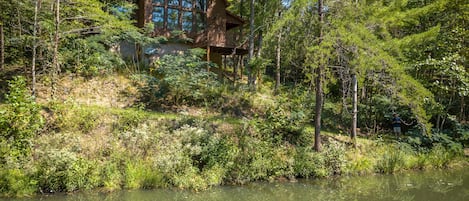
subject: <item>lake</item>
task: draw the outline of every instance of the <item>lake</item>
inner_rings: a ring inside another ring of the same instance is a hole
[[[37,200],[46,201],[313,201],[342,200],[353,201],[368,200],[373,201],[381,200],[418,201],[469,201],[469,167],[459,169],[451,170],[436,170],[421,172],[413,172],[389,175],[347,176],[325,179],[301,179],[296,182],[258,182],[240,186],[226,186],[216,187],[200,192],[195,192],[184,190],[167,189],[122,191],[110,193],[93,192],[40,196],[29,198],[16,198],[12,199],[0,198],[0,200],[17,201],[33,201]]]

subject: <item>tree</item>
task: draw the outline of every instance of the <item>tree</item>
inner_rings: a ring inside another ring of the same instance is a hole
[[[4,51],[5,53],[4,30],[3,21],[0,17],[0,70],[3,70],[4,68],[5,60],[5,56]]]
[[[251,63],[254,57],[254,52],[255,24],[255,0],[250,0],[250,18],[249,41],[249,47],[248,58],[249,66],[247,70],[248,70],[248,85],[252,87],[253,88],[255,88],[256,80],[255,72],[253,72],[254,69],[252,63]]]
[[[323,98],[324,98],[322,85],[323,81],[323,73],[325,65],[320,58],[319,61],[318,66],[316,70],[316,80],[315,91],[316,95],[315,110],[315,136],[314,147],[317,152],[321,151],[321,136],[320,138],[321,123],[322,107],[324,102]],[[318,0],[318,18],[319,22],[318,29],[318,46],[322,46],[321,45],[323,38],[324,15],[323,8],[323,0]]]
[[[31,64],[32,84],[32,96],[34,97],[36,94],[36,61],[37,43],[38,43],[37,40],[38,20],[38,15],[39,9],[41,2],[41,0],[36,0],[35,3],[34,15],[33,36],[32,60]]]
[[[60,65],[58,56],[59,52],[58,51],[60,39],[59,33],[60,29],[60,0],[56,0],[55,3],[55,24],[54,22],[55,27],[54,38],[53,59],[52,76],[51,74],[52,84],[52,91],[51,95],[53,99],[55,98],[56,90],[56,82],[58,74],[60,71]]]

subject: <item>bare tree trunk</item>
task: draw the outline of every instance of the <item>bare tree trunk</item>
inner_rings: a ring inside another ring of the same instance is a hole
[[[255,57],[260,58],[261,58],[262,52],[263,34],[263,33],[261,30],[258,35],[258,38],[257,45],[258,43],[257,56]],[[262,78],[261,73],[262,75],[262,70],[264,70],[265,69],[261,69],[259,65],[256,71],[256,75],[254,79],[254,84],[258,86],[262,84]],[[257,84],[256,82],[257,80]]]
[[[52,91],[51,95],[54,100],[56,93],[57,76],[60,69],[60,65],[58,59],[58,54],[59,38],[60,18],[60,0],[56,0],[55,15],[55,25],[54,44],[53,56],[52,83]]]
[[[223,60],[223,67],[220,73],[222,81],[222,83],[226,84],[225,83],[225,73],[227,66],[227,57],[226,55],[222,56],[224,57]]]
[[[463,121],[465,121],[465,113],[464,109],[465,107],[464,96],[461,96],[460,109],[460,116],[459,120],[462,122]]]
[[[3,21],[1,19],[0,22],[0,70],[4,70],[5,60],[5,53],[4,55],[5,50],[4,33],[3,25]]]
[[[32,77],[32,94],[34,98],[36,95],[36,58],[37,42],[37,33],[38,21],[37,19],[39,6],[41,2],[41,0],[36,0],[35,4],[34,17],[33,36],[33,40],[32,59],[32,67],[31,71]]]
[[[358,86],[356,74],[354,74],[352,75],[353,93],[353,97],[352,101],[353,107],[352,127],[351,138],[353,142],[355,148],[356,148],[356,144],[357,128],[357,112],[358,114],[357,105],[357,90]]]
[[[242,80],[242,69],[241,64],[242,66],[243,59],[241,55],[237,55],[236,58],[236,63],[233,68],[234,78],[234,86],[236,86],[236,84],[238,73],[238,69],[241,69],[241,73],[240,77]],[[239,15],[242,19],[243,18],[244,10],[243,8],[244,0],[240,0],[239,8]],[[243,30],[244,26],[242,24],[239,28],[239,32],[238,39],[239,41],[243,41]]]
[[[255,30],[254,23],[255,13],[254,6],[255,0],[251,0],[250,3],[250,30],[249,41],[249,45],[248,62],[251,62],[254,56],[254,28]],[[254,88],[255,86],[255,76],[253,71],[253,67],[249,64],[247,69],[248,73],[248,85]]]
[[[321,140],[320,136],[321,124],[322,106],[324,101],[323,99],[324,99],[322,87],[322,77],[324,66],[324,65],[320,59],[320,61],[317,69],[316,86],[316,92],[315,113],[315,134],[314,149],[318,152],[322,151],[321,150]],[[319,0],[318,2],[319,24],[319,40],[318,45],[321,45],[322,42],[323,32],[322,28],[324,19],[323,6],[323,0]]]
[[[276,94],[279,92],[280,83],[281,77],[281,71],[280,73],[281,67],[281,41],[282,35],[280,32],[278,35],[276,49],[276,77],[275,88],[274,90]],[[279,12],[279,19],[281,15],[281,12]]]

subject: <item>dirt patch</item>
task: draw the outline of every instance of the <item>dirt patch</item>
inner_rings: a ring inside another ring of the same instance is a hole
[[[464,151],[465,156],[468,156],[469,158],[469,148],[465,148]]]
[[[139,95],[138,89],[131,80],[121,75],[116,75],[100,76],[89,79],[82,77],[78,77],[74,75],[67,75],[62,77],[58,82],[56,96],[57,100],[61,102],[73,101],[74,103],[86,105],[95,105],[105,107],[122,108],[132,106],[136,102]],[[51,89],[50,84],[40,83],[42,84],[38,84],[38,102],[48,102],[51,98]]]

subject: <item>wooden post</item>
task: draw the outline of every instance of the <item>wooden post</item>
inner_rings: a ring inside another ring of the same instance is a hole
[[[235,61],[233,63],[233,85],[236,86],[238,66],[239,64],[240,57],[239,55],[235,55],[231,58],[234,58]]]
[[[223,68],[220,74],[222,79],[223,83],[225,82],[224,75],[225,71],[227,68],[227,57],[228,56],[224,55],[223,66]]]

